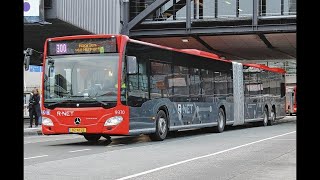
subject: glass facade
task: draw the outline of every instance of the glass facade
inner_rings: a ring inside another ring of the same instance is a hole
[[[191,0],[190,8],[191,14],[191,19],[201,19],[224,18],[235,18],[252,17],[253,11],[253,0]],[[161,7],[147,18],[146,21],[163,21],[186,20],[186,0],[170,0]],[[258,11],[260,16],[275,16],[296,15],[296,0],[259,0],[259,7]],[[132,19],[146,8],[156,0],[130,0],[130,18]]]
[[[252,2],[251,0],[240,0],[239,3],[239,17],[252,17],[253,13]]]
[[[219,0],[218,3],[218,17],[236,17],[236,11],[237,13],[236,4],[236,0]]]

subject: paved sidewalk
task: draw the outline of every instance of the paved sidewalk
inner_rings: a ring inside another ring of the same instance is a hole
[[[24,119],[24,136],[40,135],[42,135],[41,125],[37,125],[39,126],[37,127],[36,128],[34,124],[32,128],[29,128],[29,119]]]

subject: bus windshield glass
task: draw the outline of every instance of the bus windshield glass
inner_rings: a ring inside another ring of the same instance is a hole
[[[46,60],[44,78],[44,100],[45,106],[49,106],[55,104],[58,106],[65,103],[63,102],[68,102],[68,104],[77,103],[81,103],[83,104],[95,102],[99,102],[103,104],[110,102],[116,102],[117,98],[118,59],[119,59],[118,53],[107,53],[105,54],[88,54],[72,55],[48,56]]]

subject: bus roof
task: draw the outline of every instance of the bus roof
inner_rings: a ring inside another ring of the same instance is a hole
[[[269,71],[278,73],[285,74],[286,72],[284,69],[280,68],[272,68],[262,64],[256,64],[248,63],[244,63],[243,65],[251,67],[253,67]]]
[[[125,37],[131,42],[139,43],[140,44],[147,45],[160,48],[183,53],[210,58],[210,59],[232,63],[232,61],[223,59],[216,54],[208,52],[195,49],[178,49],[155,44],[132,39],[125,35],[117,34],[101,34],[97,35],[84,35],[64,36],[60,37],[48,38],[47,41],[54,41],[69,40],[76,39],[97,38],[109,38],[113,36],[118,38],[119,37]],[[284,69],[280,68],[271,68],[267,66],[261,64],[257,64],[245,63],[242,65],[244,65],[257,68],[262,69],[273,72],[285,74],[286,72]]]
[[[112,34],[102,34],[100,35],[79,35],[67,36],[55,37],[51,38],[47,38],[48,41],[61,41],[66,40],[81,39],[96,38],[109,38],[113,36],[116,37],[121,36],[122,35]]]
[[[215,60],[222,61],[230,63],[232,63],[232,61],[230,60],[220,59],[222,58],[213,53],[208,52],[195,49],[178,49],[170,47],[159,45],[147,42],[139,41],[140,40],[129,39],[130,42],[133,42],[145,45],[150,45],[148,46],[156,47],[173,51],[189,54],[193,55],[200,56],[208,58]]]

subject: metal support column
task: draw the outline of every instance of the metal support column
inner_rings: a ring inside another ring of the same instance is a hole
[[[253,15],[252,19],[253,17],[252,22],[253,30],[256,30],[258,25],[258,13],[259,5],[258,1],[260,0],[253,0]]]
[[[197,19],[197,0],[192,1],[194,2],[193,10],[194,14],[193,12],[193,18],[196,19]]]
[[[236,17],[239,17],[239,8],[240,10],[239,4],[239,0],[236,0]]]
[[[176,20],[176,11],[175,7],[177,2],[175,1],[177,0],[173,0],[173,20]]]
[[[281,15],[284,15],[284,0],[281,0]]]
[[[121,16],[122,14],[122,29],[127,29],[128,24],[130,16],[130,11],[129,0],[122,0],[122,5],[121,9],[122,11]],[[127,35],[129,35],[129,31],[124,32],[123,30],[122,34]]]
[[[218,0],[215,0],[215,8],[214,12],[215,14],[215,18],[219,17],[218,16]]]
[[[186,0],[186,29],[189,30],[191,29],[191,0]]]

